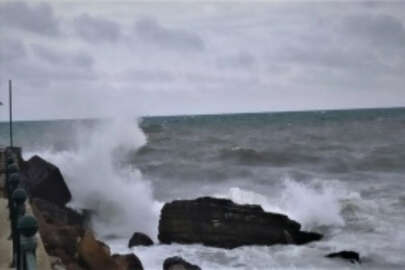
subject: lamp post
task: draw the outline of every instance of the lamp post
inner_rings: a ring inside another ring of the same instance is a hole
[[[9,80],[9,122],[10,140],[10,146],[12,149],[13,145],[13,133],[12,116],[12,82],[13,81]]]

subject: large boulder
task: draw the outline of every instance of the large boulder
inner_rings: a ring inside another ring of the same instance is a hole
[[[145,234],[137,232],[135,232],[132,236],[129,241],[128,246],[130,248],[134,246],[149,246],[153,245],[153,241]]]
[[[228,248],[233,248],[245,245],[301,244],[308,243],[308,242],[321,239],[323,235],[316,233],[307,233],[300,230],[301,226],[299,223],[290,219],[286,216],[281,214],[265,212],[259,205],[242,205],[236,204],[230,200],[205,197],[193,200],[180,200],[165,204],[162,209],[159,224],[159,233],[158,238],[163,243],[169,244],[174,242],[187,244],[200,243],[209,246]]]
[[[194,265],[186,261],[182,258],[177,256],[173,257],[171,257],[166,259],[163,264],[163,270],[201,270],[200,266]]]
[[[38,156],[35,156],[27,161],[22,163],[21,169],[22,177],[21,181],[28,192],[31,198],[40,198],[51,202],[59,206],[63,206],[71,200],[71,194],[66,184],[60,171],[57,167]]]

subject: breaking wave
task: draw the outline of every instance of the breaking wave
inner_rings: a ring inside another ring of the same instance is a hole
[[[58,152],[42,152],[38,154],[58,166],[61,170],[72,194],[71,207],[79,209],[87,209],[94,213],[91,219],[91,226],[100,238],[111,236],[126,238],[136,231],[146,233],[156,239],[158,219],[161,204],[153,199],[153,193],[151,184],[143,178],[141,172],[137,169],[119,164],[120,157],[125,155],[127,151],[135,151],[146,143],[146,137],[135,121],[113,120],[101,124],[90,129],[81,128],[77,135],[78,148],[74,150]]]
[[[238,187],[231,187],[226,194],[218,194],[217,196],[230,199],[241,204],[258,204],[262,206],[265,211],[282,213],[287,215],[291,218],[301,223],[304,229],[309,229],[321,226],[344,226],[345,224],[341,211],[343,206],[342,201],[352,195],[341,187],[337,190],[338,185],[331,185],[321,184],[316,181],[312,183],[306,184],[290,179],[286,179],[283,183],[282,189],[278,192],[276,197],[271,198],[265,195],[249,190],[245,190]]]
[[[297,163],[308,163],[315,162],[319,161],[319,157],[310,155],[301,149],[297,148],[291,147],[291,149],[275,149],[264,151],[258,151],[250,148],[235,147],[228,149],[222,149],[219,154],[220,159],[232,161],[240,164],[249,165],[265,165],[284,166],[291,165]]]

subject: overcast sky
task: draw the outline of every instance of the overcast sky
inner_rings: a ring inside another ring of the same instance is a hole
[[[319,109],[405,106],[405,1],[366,2],[362,1],[314,2],[303,1],[289,2],[206,2],[198,1],[146,3],[125,1],[25,1],[0,1],[0,101],[7,102],[7,79],[13,79],[15,100],[15,114],[17,119],[44,119],[111,116],[118,115],[158,115]],[[1,106],[0,119],[6,119],[7,106]]]

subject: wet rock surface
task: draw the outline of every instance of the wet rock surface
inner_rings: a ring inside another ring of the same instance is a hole
[[[135,232],[132,236],[129,241],[128,246],[130,248],[134,246],[150,246],[154,244],[150,237],[145,234],[137,232]]]
[[[38,156],[34,156],[27,161],[21,163],[21,182],[31,198],[39,198],[45,200],[62,207],[71,200],[71,194],[58,167],[46,161]]]
[[[361,261],[359,253],[352,251],[343,250],[343,251],[332,253],[329,254],[324,257],[331,258],[339,258],[347,260],[351,262],[352,263],[361,263]]]
[[[234,248],[245,245],[301,244],[303,244],[323,238],[321,234],[301,231],[301,225],[297,222],[288,218],[286,215],[266,212],[258,205],[240,205],[235,203],[230,200],[207,197],[203,197],[193,200],[180,200],[165,204],[162,209],[159,224],[159,233],[158,237],[161,242],[167,244],[174,243],[182,243],[187,244],[200,243],[209,246],[228,248]]]
[[[190,263],[186,261],[183,258],[176,256],[175,257],[171,257],[166,259],[163,264],[163,270],[200,270],[202,269],[198,266]]]

